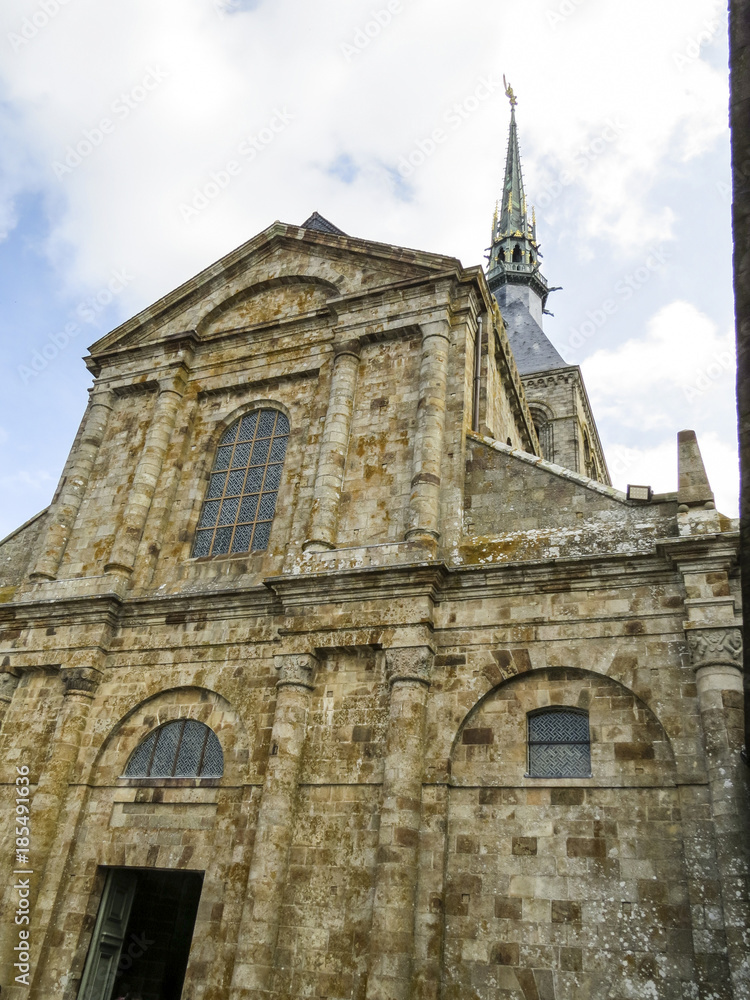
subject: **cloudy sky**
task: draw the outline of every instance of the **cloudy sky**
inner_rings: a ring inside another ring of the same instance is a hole
[[[0,13],[0,127],[0,379],[0,538],[49,503],[84,408],[90,379],[81,358],[94,340],[278,219],[298,224],[316,209],[350,235],[457,256],[468,266],[482,262],[502,181],[509,112],[501,81],[505,73],[520,98],[517,111],[528,201],[535,206],[549,284],[564,286],[550,297],[546,331],[565,359],[582,367],[615,484],[650,483],[657,492],[676,488],[676,433],[686,427],[696,429],[720,509],[737,516],[726,21],[722,3],[708,0],[206,0],[4,0]]]

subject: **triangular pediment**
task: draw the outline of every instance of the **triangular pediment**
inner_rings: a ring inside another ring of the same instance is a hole
[[[278,222],[100,339],[90,348],[92,357],[153,345],[189,332],[202,341],[224,331],[242,329],[284,318],[307,317],[327,307],[327,303],[401,282],[426,278],[442,272],[460,269],[460,262],[453,258],[287,225]]]

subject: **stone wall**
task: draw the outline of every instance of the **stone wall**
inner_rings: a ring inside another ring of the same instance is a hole
[[[278,225],[95,345],[93,396],[51,511],[29,552],[28,573],[0,607],[0,760],[29,768],[32,794],[31,987],[12,982],[15,925],[0,922],[0,977],[4,1000],[75,1000],[109,867],[197,871],[205,875],[184,992],[193,1000],[268,1000],[311,996],[339,1000],[499,1000],[610,1000],[640,996],[745,1000],[747,977],[747,867],[741,831],[747,800],[739,758],[736,536],[729,521],[701,501],[666,497],[638,505],[611,488],[512,447],[534,447],[526,402],[483,276],[451,260]],[[219,437],[242,414],[267,405],[285,412],[292,427],[271,539],[263,552],[192,559],[195,529]],[[210,725],[224,749],[222,778],[123,778],[129,755],[155,727],[181,717]],[[526,772],[527,713],[552,704],[589,712],[592,776],[535,779]],[[470,433],[473,342],[481,313],[487,318],[481,415],[500,441]],[[13,815],[13,770],[3,776],[2,808]],[[3,863],[11,870],[13,830],[0,831]],[[13,913],[14,888],[3,888],[3,913]]]

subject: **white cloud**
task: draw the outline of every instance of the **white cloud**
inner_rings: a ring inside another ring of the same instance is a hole
[[[735,371],[734,332],[719,333],[714,322],[688,301],[675,301],[661,308],[649,322],[644,337],[631,339],[613,350],[598,350],[583,362],[588,388],[598,407],[621,410],[623,419],[633,420],[632,406],[642,403],[656,421],[665,415],[660,408],[683,409],[712,391],[715,385],[732,385]],[[658,399],[653,395],[657,388],[659,392]]]
[[[598,350],[581,364],[587,387],[599,423],[613,480],[622,489],[627,482],[647,482],[660,493],[676,489],[676,431],[689,428],[697,431],[703,458],[721,510],[733,517],[737,512],[738,481],[734,397],[735,359],[733,332],[719,333],[715,323],[688,301],[675,301],[661,308],[648,323],[643,338],[632,338],[613,350]]]
[[[20,130],[10,143],[25,150],[11,169],[6,204],[33,179],[56,207],[50,253],[74,290],[101,283],[111,266],[128,266],[142,275],[132,294],[142,305],[280,217],[299,222],[314,208],[331,213],[342,228],[365,236],[455,253],[471,264],[479,259],[504,163],[507,109],[501,86],[453,129],[445,115],[470,97],[482,77],[509,77],[517,91],[529,191],[542,189],[545,177],[571,170],[587,208],[574,222],[620,249],[670,234],[671,219],[667,207],[647,205],[646,196],[667,157],[690,157],[709,147],[726,126],[726,80],[699,57],[679,68],[675,63],[717,8],[713,0],[632,0],[626,10],[588,2],[555,27],[548,17],[560,4],[530,0],[521,5],[494,5],[468,0],[460,12],[472,40],[463,55],[456,34],[456,7],[450,0],[403,0],[402,11],[355,57],[347,59],[340,48],[366,26],[380,5],[361,0],[342,6],[333,0],[307,4],[284,0],[220,17],[213,0],[111,0],[104,10],[96,0],[74,0],[16,52],[6,52],[4,75],[7,96],[21,112]],[[188,226],[178,205],[231,159],[238,159],[242,173]],[[393,175],[400,158],[440,127],[447,140],[409,180],[407,202]],[[262,128],[280,106],[294,115],[294,122],[251,162],[237,155],[239,142]],[[52,165],[104,120],[115,126],[70,175],[55,177]],[[135,90],[153,67],[168,75],[122,119],[112,107]],[[617,139],[581,171],[575,163],[609,123],[623,123]],[[0,11],[0,40],[15,31],[38,6],[33,0]],[[360,169],[350,186],[325,171],[343,153]],[[471,174],[472,184],[455,184]]]

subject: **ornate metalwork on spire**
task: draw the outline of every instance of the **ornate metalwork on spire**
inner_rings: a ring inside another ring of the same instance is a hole
[[[493,221],[493,231],[488,272],[491,287],[509,282],[531,284],[545,304],[548,292],[547,283],[540,271],[540,255],[536,237],[536,224],[535,211],[529,222],[523,179],[515,111],[518,100],[512,87],[503,76],[506,95],[509,99],[511,110],[510,126],[500,216]]]

